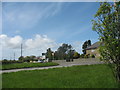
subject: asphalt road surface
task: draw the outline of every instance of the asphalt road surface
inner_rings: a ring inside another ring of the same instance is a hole
[[[20,71],[27,70],[31,70],[44,69],[55,68],[64,67],[68,67],[76,65],[86,65],[97,64],[101,64],[105,63],[101,61],[98,59],[94,58],[91,58],[87,59],[74,59],[73,62],[67,62],[64,60],[54,60],[51,62],[55,62],[60,64],[57,66],[41,67],[36,67],[32,68],[34,67],[30,68],[26,68],[18,69],[6,70],[2,70],[1,69],[0,74],[3,73],[7,73]]]

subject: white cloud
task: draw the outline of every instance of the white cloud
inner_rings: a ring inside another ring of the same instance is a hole
[[[55,46],[56,45],[55,41],[47,37],[47,35],[40,35],[38,34],[36,35],[32,38],[31,38],[24,40],[23,39],[21,36],[8,37],[7,35],[3,34],[1,35],[0,36],[0,40],[1,40],[0,44],[1,44],[5,47],[6,47],[14,49],[18,49],[20,46],[22,42],[23,44],[25,49],[32,49],[41,47],[42,48],[49,48],[50,47],[51,48]]]
[[[45,49],[54,47],[55,46],[56,46],[55,40],[54,42],[53,40],[49,38],[45,35],[41,36],[43,35],[37,35],[39,34],[35,35],[36,36],[32,39],[31,37],[31,39],[27,39],[25,42],[26,49],[30,49],[39,48]]]
[[[1,35],[0,36],[0,45],[2,45],[2,49],[4,50],[1,50],[3,55],[3,58],[7,58],[8,59],[12,58],[13,60],[14,56],[14,53],[16,53],[16,59],[20,56],[21,42],[23,45],[23,56],[27,56],[31,55],[40,56],[42,52],[43,53],[44,52],[45,53],[48,48],[50,48],[54,51],[57,50],[58,47],[62,45],[62,43],[57,43],[53,40],[48,37],[46,36],[48,35],[41,35],[37,34],[33,36],[33,38],[24,39],[20,36],[16,35],[18,36],[10,37],[4,34],[3,34]],[[71,45],[73,46],[73,50],[74,49],[81,54],[82,52],[81,53],[82,49],[82,46],[83,42],[79,41],[74,41],[76,42],[72,42]]]
[[[21,44],[22,40],[23,39],[19,36],[16,36],[14,37],[10,39],[9,38],[8,44],[11,44],[11,46],[17,46],[15,48],[19,45]]]
[[[3,34],[1,35],[0,36],[0,42],[1,40],[0,44],[4,47],[6,47],[14,49],[19,48],[19,46],[22,42],[22,40],[23,40],[21,36],[8,37],[7,35]]]
[[[46,52],[47,49],[50,48],[54,50],[56,50],[58,48],[58,44],[53,40],[47,37],[47,35],[40,35],[38,34],[36,35],[32,38],[27,39],[25,40],[20,36],[8,37],[7,35],[3,34],[1,35],[0,36],[0,45],[2,45],[3,53],[3,57],[8,57],[12,54],[10,53],[16,52],[16,56],[17,54],[16,58],[18,58],[20,55],[21,42],[23,45],[23,54],[24,56],[31,55],[35,55],[37,56],[42,54],[40,53]]]

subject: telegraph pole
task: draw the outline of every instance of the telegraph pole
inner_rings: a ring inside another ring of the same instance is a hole
[[[21,45],[21,58],[22,56],[22,43]]]
[[[14,61],[15,59],[15,51],[14,53]]]

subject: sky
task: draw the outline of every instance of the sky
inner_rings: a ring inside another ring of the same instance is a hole
[[[5,59],[14,59],[14,52],[16,60],[20,55],[20,50],[21,42],[23,45],[23,56],[28,56],[32,55],[39,56],[42,54],[40,53],[45,53],[47,48],[51,48],[54,52],[58,47],[64,43],[69,44],[71,44],[75,50],[81,54],[82,54],[82,44],[87,40],[91,40],[92,44],[98,41],[98,34],[94,31],[92,29],[92,24],[91,20],[94,19],[94,15],[98,9],[99,7],[99,3],[97,2],[2,2],[2,32],[0,35],[0,45],[2,45],[2,49],[0,50],[2,55],[0,58]]]

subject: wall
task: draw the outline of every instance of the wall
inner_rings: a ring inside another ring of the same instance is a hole
[[[88,54],[92,55],[92,54],[96,56],[94,57],[100,57],[99,51],[98,47],[97,49],[94,49],[86,50],[86,54]]]

